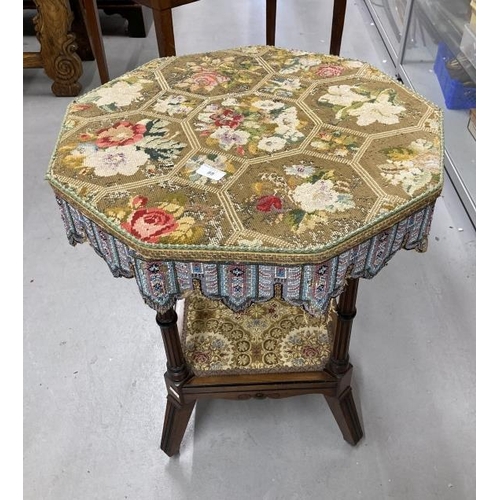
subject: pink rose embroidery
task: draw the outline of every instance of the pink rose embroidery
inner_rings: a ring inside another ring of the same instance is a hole
[[[160,237],[170,234],[177,229],[178,223],[172,215],[159,208],[140,208],[131,214],[127,221],[121,224],[121,227],[140,240],[150,243],[156,243]]]
[[[316,73],[318,76],[327,78],[328,77],[333,77],[338,76],[342,74],[344,70],[342,66],[332,65],[321,65],[316,69]]]
[[[230,79],[214,71],[199,71],[191,76],[189,80],[197,86],[206,88],[206,90],[210,91],[218,85],[229,81]]]
[[[261,196],[257,202],[256,209],[262,212],[268,212],[272,210],[280,210],[282,207],[282,202],[280,198],[276,196],[272,195]]]
[[[96,144],[98,147],[105,148],[113,146],[122,146],[134,144],[143,138],[146,129],[145,125],[140,123],[134,124],[127,121],[121,121],[116,123],[111,127],[107,129],[103,129],[97,132],[97,139]]]

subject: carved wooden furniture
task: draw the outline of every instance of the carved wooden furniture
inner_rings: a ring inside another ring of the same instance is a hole
[[[46,178],[55,192],[70,244],[88,241],[116,276],[135,277],[144,302],[155,310],[167,357],[166,385],[168,393],[161,448],[169,456],[177,454],[193,407],[199,398],[276,398],[307,394],[323,394],[346,441],[355,445],[363,434],[352,395],[349,344],[359,278],[373,278],[400,249],[425,250],[434,207],[443,185],[442,113],[432,104],[367,63],[320,54],[258,46],[178,57],[158,58],[78,98],[69,106]]]
[[[199,0],[134,0],[136,3],[152,9],[159,53],[160,56],[176,56],[174,29],[172,15],[173,8],[192,3]],[[346,4],[346,0],[334,0],[331,36],[330,43],[330,54],[339,55],[344,23]],[[266,0],[266,44],[274,46],[276,29],[277,0]],[[280,0],[283,5],[286,9],[286,0]]]
[[[103,45],[101,29],[95,0],[75,0],[71,2],[67,0],[34,0],[33,4],[37,10],[34,20],[36,35],[40,45],[40,52],[23,52],[23,68],[43,68],[48,77],[53,80],[52,91],[57,96],[75,96],[79,94],[82,87],[79,80],[83,72],[82,60],[78,53],[78,46],[76,42],[76,36],[72,29],[75,6],[82,15],[97,64],[100,77],[102,83],[109,81],[109,75],[105,53]],[[23,8],[27,8],[26,1]]]

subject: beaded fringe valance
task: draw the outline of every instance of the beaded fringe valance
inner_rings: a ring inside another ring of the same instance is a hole
[[[225,263],[191,262],[163,260],[147,261],[137,256],[134,251],[98,226],[64,200],[56,196],[69,242],[73,245],[87,241],[106,262],[115,277],[135,277],[141,294],[146,304],[157,311],[163,312],[175,305],[176,300],[182,298],[193,289],[195,283],[199,281],[201,292],[208,298],[219,299],[234,311],[241,311],[253,303],[267,301],[275,296],[275,290],[281,290],[281,298],[292,305],[301,306],[312,315],[316,316],[326,313],[331,298],[339,296],[348,278],[372,278],[386,265],[396,252],[402,249],[425,251],[433,213],[434,202],[384,231],[329,260],[319,264],[293,265],[288,266],[237,262]]]

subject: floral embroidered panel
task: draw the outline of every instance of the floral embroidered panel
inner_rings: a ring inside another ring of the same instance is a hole
[[[207,53],[156,59],[79,97],[69,105],[46,178],[58,196],[144,261],[235,262],[275,265],[299,265],[324,263],[403,221],[415,213],[433,205],[443,186],[442,112],[436,106],[368,64],[335,56],[260,46]]]

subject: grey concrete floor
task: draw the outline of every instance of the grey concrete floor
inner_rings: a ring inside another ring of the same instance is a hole
[[[427,253],[401,251],[376,278],[360,282],[358,314],[353,329],[350,358],[355,367],[353,386],[366,437],[355,448],[345,443],[322,396],[258,401],[199,401],[188,426],[179,457],[169,459],[159,448],[165,400],[163,347],[152,310],[143,304],[134,280],[112,278],[106,265],[88,245],[68,245],[55,200],[44,177],[69,98],[56,98],[50,91],[51,82],[41,69],[24,70],[24,252],[23,256],[24,342],[24,499],[29,500],[147,500],[166,499],[191,500],[330,499],[467,500],[475,498],[475,232],[448,179],[437,204]],[[174,10],[178,55],[264,43],[264,1],[249,0],[205,0]],[[277,46],[328,52],[330,0],[288,1],[278,16]],[[362,1],[349,1],[342,56],[368,61],[389,73],[394,70]],[[112,78],[158,56],[153,27],[145,40],[125,37],[122,18],[103,19],[104,40]],[[100,85],[95,62],[84,62],[83,92]],[[25,50],[33,44],[33,37],[24,36]]]

